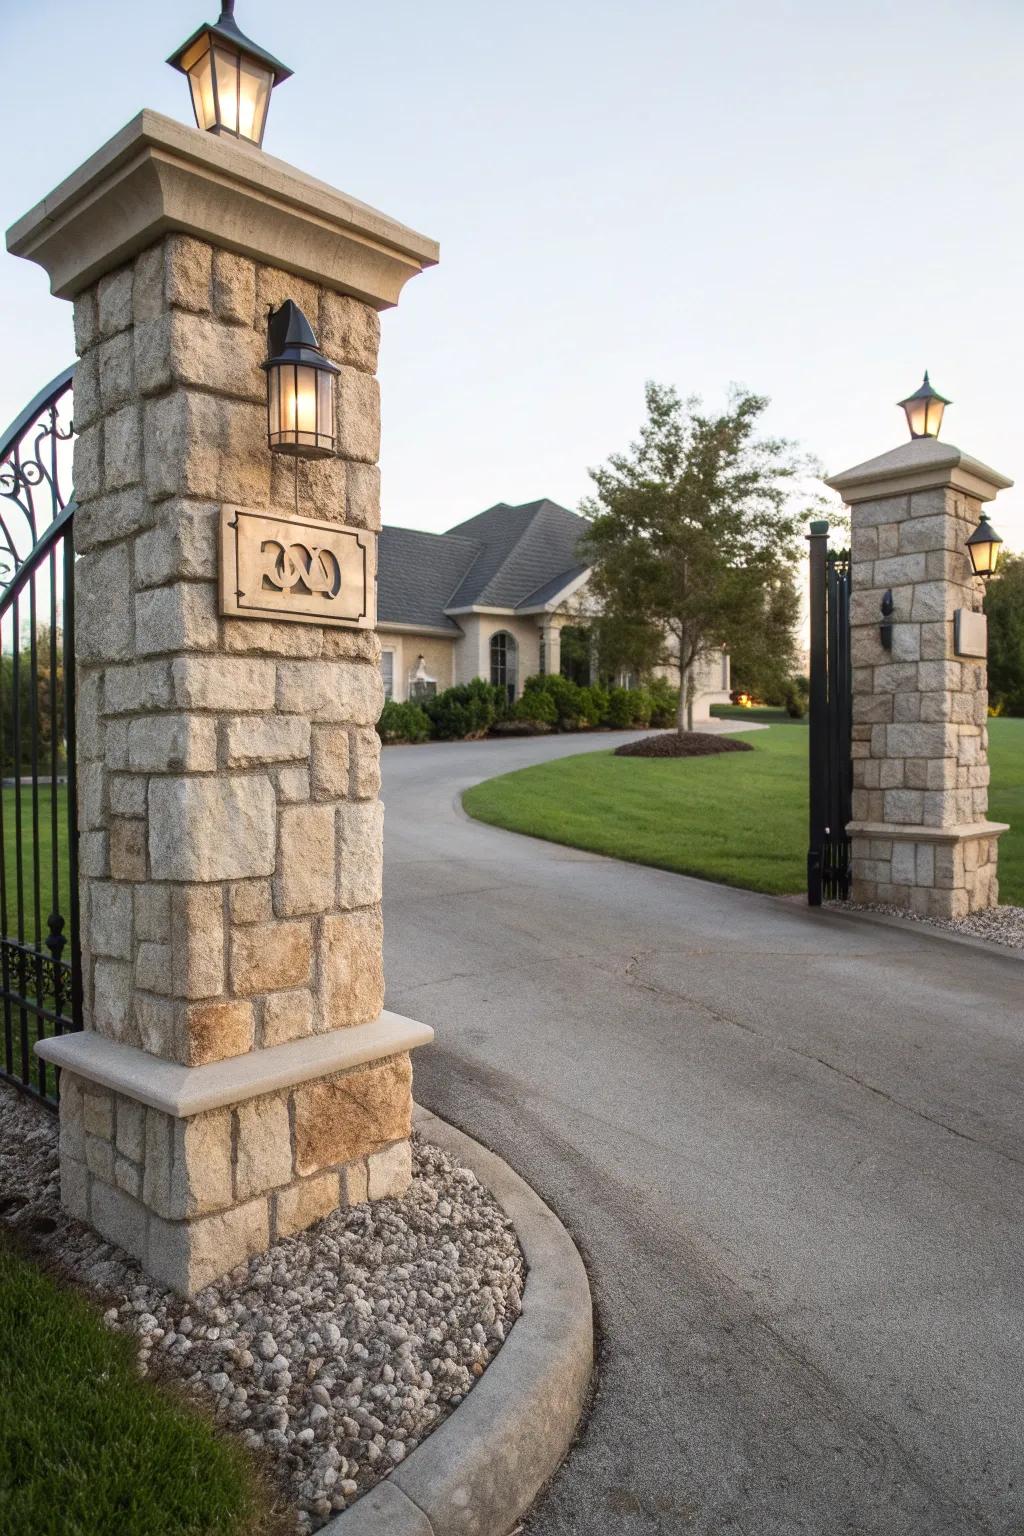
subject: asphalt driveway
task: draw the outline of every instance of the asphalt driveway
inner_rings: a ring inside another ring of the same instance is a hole
[[[531,1536],[673,1533],[928,1536],[1024,1533],[1024,962],[920,933],[877,928],[789,903],[556,847],[470,822],[457,803],[467,785],[531,761],[610,745],[607,736],[391,748],[384,753],[387,1005],[435,1026],[437,1042],[415,1056],[417,1100],[497,1150],[557,1208],[588,1261],[602,1339],[599,1395],[578,1445],[527,1522]]]

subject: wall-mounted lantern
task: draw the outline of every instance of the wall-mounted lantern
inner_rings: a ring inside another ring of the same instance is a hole
[[[334,379],[340,370],[323,355],[313,331],[303,311],[292,300],[287,300],[268,318],[268,358],[262,365],[268,376],[268,441],[271,450],[301,458],[333,457],[335,449]]]
[[[966,544],[974,573],[987,581],[995,572],[1003,540],[990,524],[986,513],[982,512],[978,526],[967,539]]]
[[[892,651],[893,637],[892,615],[895,607],[892,589],[887,589],[881,601],[880,610],[883,617],[883,621],[880,626],[880,641],[883,648],[888,651]]]
[[[928,372],[925,371],[923,384],[916,392],[899,403],[906,415],[912,438],[938,437],[945,407],[952,402],[938,394],[930,384]]]
[[[234,20],[234,0],[225,0],[217,23],[203,25],[166,61],[188,77],[197,125],[200,129],[243,139],[261,146],[272,88],[291,76],[292,71],[242,33]]]

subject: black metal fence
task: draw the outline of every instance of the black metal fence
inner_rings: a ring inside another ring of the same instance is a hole
[[[810,706],[809,727],[810,816],[807,887],[809,905],[820,905],[823,899],[844,899],[849,895],[851,876],[850,841],[845,830],[852,816],[852,678],[850,632],[850,564],[848,552],[828,549],[828,523],[812,523],[810,538]]]
[[[1,1075],[48,1102],[57,1101],[55,1071],[33,1053],[34,1042],[46,1036],[81,1028],[81,976],[78,909],[78,862],[75,772],[74,561],[72,533],[71,420],[72,367],[64,371],[29,404],[0,441],[0,637],[0,1001],[3,1024]]]

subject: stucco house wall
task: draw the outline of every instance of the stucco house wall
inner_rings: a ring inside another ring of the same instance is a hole
[[[464,614],[457,617],[464,630],[464,638],[455,648],[455,681],[460,684],[469,682],[478,676],[490,681],[491,675],[490,644],[492,636],[503,631],[513,636],[517,646],[517,670],[516,697],[520,695],[526,678],[540,672],[540,628],[535,617],[521,618],[511,615]]]
[[[400,703],[409,697],[410,674],[416,669],[419,656],[423,656],[428,675],[436,680],[438,692],[451,687],[456,680],[455,671],[456,635],[449,639],[426,633],[391,630],[379,625],[382,653],[382,669],[384,656],[390,651],[392,658],[392,688],[389,696]]]

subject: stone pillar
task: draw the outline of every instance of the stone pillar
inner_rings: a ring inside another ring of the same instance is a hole
[[[545,617],[541,624],[544,660],[544,674],[555,676],[560,675],[561,655],[561,621],[551,617]]]
[[[983,583],[973,575],[965,544],[985,503],[1013,482],[948,444],[924,437],[827,480],[852,509],[853,819],[848,829],[852,839],[854,901],[896,904],[924,916],[956,917],[997,904],[997,839],[1006,826],[988,821],[987,678],[983,633]],[[881,624],[891,622],[891,649],[883,644]],[[889,592],[893,607],[887,619],[881,607]]]
[[[138,1258],[155,1278],[188,1293],[343,1203],[402,1193],[410,1177],[411,1048],[431,1038],[425,1027],[383,1012],[378,715],[383,702],[373,598],[379,499],[378,310],[395,302],[404,279],[437,259],[433,243],[253,149],[144,112],[8,234],[11,249],[45,265],[57,294],[73,299],[78,366],[74,385],[79,802],[85,1033],[41,1044],[40,1052],[61,1066],[61,1196],[67,1208]],[[281,538],[345,539],[363,562],[370,606],[358,624],[311,621],[304,587],[274,594],[272,616],[223,616],[238,604],[218,560],[240,509],[269,518]],[[264,372],[267,311],[289,297],[302,306],[337,374],[337,458],[298,464],[298,517],[321,528],[296,527],[295,463],[268,452]]]

